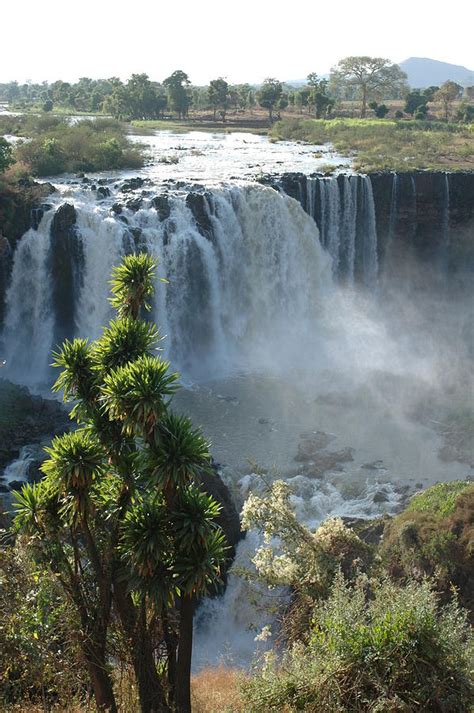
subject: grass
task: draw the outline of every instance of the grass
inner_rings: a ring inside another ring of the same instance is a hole
[[[286,119],[275,124],[271,131],[272,138],[304,141],[318,145],[332,143],[337,151],[343,154],[354,156],[354,169],[364,172],[369,172],[391,170],[395,171],[432,170],[467,170],[474,171],[474,125],[468,125],[437,122],[381,120],[375,119],[341,119],[327,120],[305,119]]]
[[[414,496],[406,509],[407,514],[416,512],[423,513],[430,513],[433,517],[442,519],[449,516],[455,511],[458,497],[470,484],[468,481],[452,481],[454,482],[441,483],[434,485],[424,492]]]
[[[242,698],[241,690],[244,679],[244,674],[238,670],[227,668],[222,665],[218,667],[206,668],[193,677],[191,686],[192,704],[193,713],[243,713],[248,710]]]

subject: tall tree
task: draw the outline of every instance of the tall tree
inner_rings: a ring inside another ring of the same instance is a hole
[[[53,571],[78,614],[78,637],[87,663],[98,710],[115,712],[117,708],[106,652],[112,612],[115,608],[133,662],[142,713],[178,712],[190,713],[190,675],[192,640],[193,603],[216,579],[226,551],[223,533],[215,522],[220,506],[198,486],[198,475],[209,466],[210,459],[207,442],[186,417],[173,415],[169,404],[177,388],[178,374],[170,372],[169,364],[156,356],[156,345],[160,337],[155,326],[141,317],[153,293],[154,263],[148,255],[130,255],[114,270],[111,301],[118,315],[93,344],[81,339],[66,341],[53,362],[62,370],[53,389],[63,391],[65,400],[75,403],[71,415],[78,421],[79,430],[54,439],[43,467],[45,478],[37,484],[25,486],[16,496],[16,529],[25,535],[42,564]],[[178,628],[173,630],[170,620],[178,619]]]
[[[272,78],[266,78],[257,93],[257,100],[260,106],[267,109],[269,113],[269,120],[271,124],[273,121],[273,112],[279,101],[282,95],[283,89],[281,82],[279,80]]]
[[[372,99],[376,99],[398,95],[406,86],[406,75],[398,66],[387,59],[362,56],[352,56],[341,60],[331,71],[331,81],[343,88],[355,89],[361,101],[361,118],[366,116],[368,102]]]
[[[165,86],[168,92],[168,97],[171,108],[178,114],[179,119],[185,118],[188,114],[192,99],[191,91],[189,90],[190,82],[188,75],[182,70],[176,70],[168,77],[163,81],[163,85]]]
[[[442,84],[441,86],[434,96],[434,101],[440,102],[443,108],[444,118],[447,121],[449,117],[450,108],[453,102],[461,97],[463,89],[462,87],[453,81],[449,80]]]
[[[229,96],[229,86],[226,80],[221,78],[210,81],[208,92],[209,101],[214,113],[214,121],[216,118],[216,113],[219,108],[224,122],[227,109],[227,105]]]

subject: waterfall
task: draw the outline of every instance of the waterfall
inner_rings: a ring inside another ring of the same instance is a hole
[[[450,188],[449,175],[446,171],[443,176],[443,192],[442,215],[442,244],[447,248],[450,242]]]
[[[53,273],[60,261],[51,259],[57,249],[73,251],[66,259],[78,276],[67,296],[73,300],[68,330],[71,335],[96,338],[112,314],[108,301],[110,272],[124,254],[133,250],[146,250],[159,259],[156,295],[151,316],[167,336],[166,350],[174,365],[185,373],[201,376],[266,364],[271,355],[295,348],[302,336],[314,334],[321,306],[332,284],[330,259],[320,245],[317,228],[296,200],[257,184],[214,189],[196,202],[201,212],[184,196],[169,197],[170,215],[164,220],[150,200],[144,200],[138,212],[125,208],[118,217],[107,204],[82,200],[79,191],[68,214],[75,214],[75,222],[66,235],[52,237],[54,208],[44,216],[37,231],[31,230],[22,238],[15,252],[11,283],[7,295],[7,315],[4,336],[9,373],[29,383],[46,379],[56,336],[54,300],[59,298],[52,288],[59,281]],[[158,282],[159,277],[166,277],[168,285]]]
[[[369,176],[346,176],[342,175],[337,178],[308,178],[306,184],[306,208],[319,227],[321,243],[331,256],[333,276],[352,286],[356,275],[360,283],[373,290],[376,286],[378,275],[378,254],[375,209],[371,182]]]

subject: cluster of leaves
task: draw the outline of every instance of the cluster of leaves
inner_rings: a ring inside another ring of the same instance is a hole
[[[273,654],[267,655],[264,664],[245,685],[244,694],[252,711],[342,711],[409,711],[418,710],[460,713],[469,710],[474,703],[474,686],[471,669],[474,642],[465,615],[455,602],[440,610],[436,598],[427,582],[400,586],[386,579],[373,583],[362,576],[350,587],[339,574],[332,587],[329,597],[315,606],[308,642],[293,645],[278,663]]]
[[[27,539],[38,561],[49,567],[61,585],[63,593],[75,608],[78,620],[78,635],[89,670],[98,708],[115,711],[113,688],[107,672],[106,649],[112,611],[118,616],[131,648],[142,711],[167,710],[175,691],[183,699],[179,710],[188,711],[190,648],[179,644],[183,635],[189,642],[192,629],[192,601],[218,579],[226,553],[225,537],[216,522],[220,506],[197,485],[200,471],[210,468],[209,445],[187,417],[175,415],[170,411],[170,401],[177,388],[178,374],[171,372],[169,363],[155,355],[159,336],[156,327],[140,317],[154,291],[154,262],[147,254],[127,256],[113,274],[111,302],[119,314],[95,343],[80,339],[65,343],[54,356],[54,365],[62,370],[54,388],[75,404],[71,415],[80,424],[77,430],[54,439],[47,451],[50,457],[43,465],[44,479],[17,492],[15,529]],[[187,630],[169,632],[169,612],[180,601],[180,613],[191,612]],[[161,651],[160,670],[155,665],[156,652]],[[180,680],[175,679],[176,664],[183,674]],[[180,658],[187,657],[180,669]]]
[[[117,122],[109,120],[85,120],[72,124],[58,118],[49,116],[34,120],[30,119],[13,123],[16,135],[28,137],[24,142],[18,142],[14,152],[16,160],[26,165],[31,173],[36,176],[56,175],[65,172],[108,170],[124,168],[139,168],[143,163],[143,157],[140,149],[130,144],[122,126]]]

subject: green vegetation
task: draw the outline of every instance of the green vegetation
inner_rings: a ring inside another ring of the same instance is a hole
[[[143,159],[140,149],[130,144],[121,125],[110,120],[84,120],[72,125],[56,119],[57,123],[46,130],[41,130],[38,136],[33,134],[31,139],[17,145],[15,152],[16,159],[25,164],[33,176],[46,176],[69,172],[111,170],[126,168],[137,168],[143,165]]]
[[[10,144],[2,137],[0,137],[0,174],[4,172],[13,162],[12,151]]]
[[[417,495],[412,498],[405,512],[409,513],[413,512],[430,513],[434,518],[441,519],[450,515],[455,511],[458,495],[466,489],[470,484],[466,481],[456,481],[447,483],[440,483]]]
[[[194,602],[218,580],[226,549],[223,533],[216,521],[220,505],[199,487],[199,474],[210,469],[209,445],[186,417],[173,415],[169,406],[177,387],[178,374],[170,372],[169,363],[156,356],[156,347],[161,338],[155,326],[141,317],[154,293],[154,261],[147,255],[130,255],[113,272],[111,303],[118,315],[93,344],[80,338],[66,343],[54,356],[54,365],[62,370],[53,389],[63,392],[65,401],[75,403],[71,414],[80,428],[54,439],[42,468],[45,476],[38,484],[28,485],[15,495],[17,513],[13,524],[39,566],[57,578],[62,601],[73,609],[76,621],[72,628],[83,658],[98,710],[118,711],[109,653],[113,630],[128,651],[143,713],[177,710],[181,713],[190,713],[190,680]]]
[[[365,172],[383,170],[408,171],[421,169],[438,170],[474,170],[474,127],[457,124],[445,124],[440,122],[344,119],[325,120],[305,119],[286,119],[275,124],[271,131],[271,136],[278,139],[287,139],[303,141],[318,145],[331,142],[337,151],[343,154],[354,155],[354,164],[356,169]]]
[[[338,575],[327,599],[315,605],[307,642],[296,644],[287,651],[280,663],[272,656],[268,656],[261,670],[245,683],[244,693],[251,711],[266,713],[270,711],[322,711],[329,713],[344,711],[419,711],[466,713],[474,703],[474,686],[471,669],[474,642],[464,614],[455,603],[440,610],[428,583],[399,586],[386,579],[372,585],[362,577],[351,587]],[[371,587],[371,597],[366,596]]]
[[[472,546],[474,531],[472,516],[474,509],[474,485],[468,482],[459,481],[439,484],[414,497],[406,509],[386,525],[383,538],[379,551],[386,568],[392,577],[406,581],[421,578],[426,575],[432,577],[434,585],[446,601],[452,596],[452,585],[458,588],[460,601],[472,614],[474,602],[474,574],[472,568]]]

